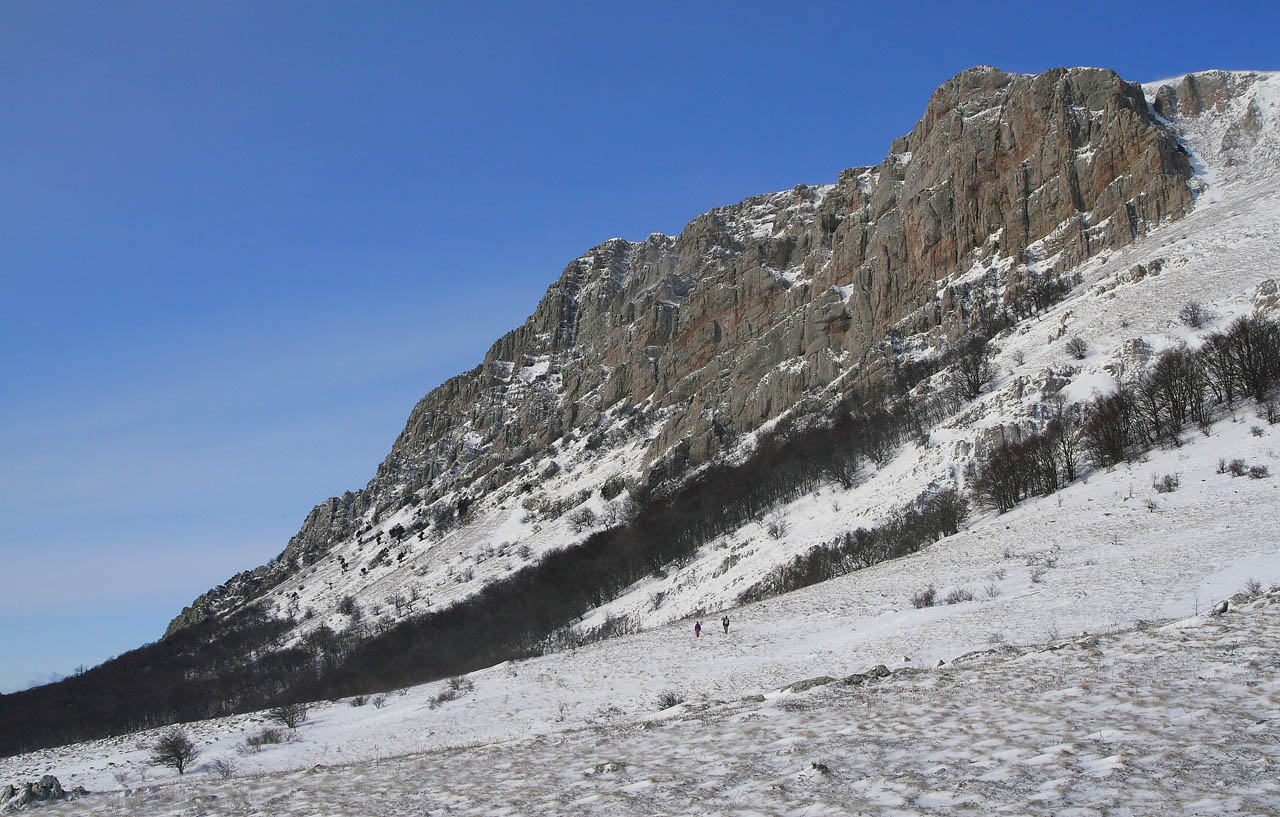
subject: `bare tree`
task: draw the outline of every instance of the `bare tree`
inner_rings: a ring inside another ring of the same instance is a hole
[[[992,375],[991,367],[987,358],[987,339],[979,334],[962,339],[955,352],[956,367],[951,378],[952,387],[966,399],[975,399]]]
[[[279,706],[270,710],[268,714],[270,718],[291,729],[295,729],[308,719],[308,706],[304,703],[294,703]]]
[[[1201,328],[1207,319],[1207,314],[1203,306],[1197,301],[1188,301],[1181,308],[1178,314],[1180,319],[1183,324],[1191,328]]]
[[[176,769],[180,775],[184,773],[185,768],[193,762],[199,754],[198,750],[190,739],[185,730],[179,727],[175,727],[164,734],[153,744],[150,760],[153,764],[163,766],[170,766]]]

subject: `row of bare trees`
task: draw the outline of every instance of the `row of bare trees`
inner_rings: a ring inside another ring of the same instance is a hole
[[[978,468],[973,481],[973,491],[980,503],[1003,512],[1027,497],[1049,494],[1076,478],[1083,461],[1098,467],[1111,466],[1158,445],[1179,446],[1185,430],[1191,425],[1207,426],[1217,405],[1231,409],[1243,397],[1271,406],[1271,393],[1280,382],[1280,324],[1257,314],[1237,318],[1226,331],[1210,335],[1198,351],[1182,346],[1162,352],[1147,370],[1132,381],[1118,384],[1115,391],[1083,405],[1068,406],[1060,400],[1053,404],[1050,418],[1040,432],[992,452]]]

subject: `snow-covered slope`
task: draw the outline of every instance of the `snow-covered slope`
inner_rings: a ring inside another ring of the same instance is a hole
[[[1198,733],[1185,722],[1204,706],[1180,691],[1188,686],[1215,703],[1212,729],[1221,732],[1248,714],[1253,732],[1236,736],[1233,752],[1258,751],[1280,735],[1275,686],[1251,684],[1250,678],[1275,679],[1276,605],[1221,632],[1205,618],[1210,607],[1248,584],[1280,585],[1280,543],[1273,522],[1280,481],[1215,474],[1221,454],[1280,469],[1280,440],[1273,426],[1254,436],[1250,416],[1219,421],[1210,436],[1077,483],[1053,497],[989,517],[917,555],[729,612],[729,635],[713,624],[697,639],[688,622],[475,673],[460,698],[432,705],[447,682],[391,693],[381,708],[322,701],[288,742],[248,754],[237,748],[265,724],[261,714],[191,724],[202,757],[185,778],[147,764],[149,732],[0,760],[0,780],[34,779],[45,772],[94,791],[130,789],[131,795],[103,794],[79,800],[65,813],[106,814],[252,813],[270,799],[273,813],[401,814],[409,800],[490,814],[556,793],[537,781],[554,770],[612,804],[596,813],[649,813],[690,808],[688,798],[725,798],[720,804],[809,804],[815,792],[785,781],[818,761],[836,770],[848,788],[822,795],[829,808],[948,791],[986,781],[1009,796],[1032,788],[1047,813],[1081,795],[1078,786],[1047,786],[1059,778],[1116,782],[1131,769],[1152,776],[1167,768],[1159,753],[1194,754]],[[1039,644],[1189,617],[1182,629],[1103,640],[1101,658],[1089,643],[988,667],[976,675],[934,666],[974,651]],[[785,685],[817,676],[844,677],[877,666],[920,669],[866,696],[834,691],[816,697],[778,692]],[[927,586],[971,589],[976,600],[916,610],[910,596]],[[1221,758],[1183,788],[1185,803],[1208,795],[1219,769],[1249,771]],[[1181,473],[1182,489],[1157,496],[1150,488],[1152,474]],[[237,764],[233,783],[220,784],[211,764],[220,757]],[[627,769],[602,780],[582,774],[609,761]],[[658,712],[664,690],[686,699],[678,709]],[[698,766],[699,759],[713,767],[729,764],[735,784]],[[646,793],[634,807],[616,803],[630,786]],[[939,754],[928,762],[907,756],[926,747]],[[718,781],[706,790],[687,789],[703,780]],[[277,772],[313,770],[281,779]],[[319,806],[330,796],[346,805]],[[1143,710],[1116,708],[1126,700]]]

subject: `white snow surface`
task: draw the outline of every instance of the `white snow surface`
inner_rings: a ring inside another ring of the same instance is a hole
[[[1280,242],[1280,74],[1254,74],[1250,92],[1229,110],[1173,123],[1196,161],[1199,198],[1192,214],[1080,267],[1084,280],[1066,300],[996,341],[999,377],[985,395],[847,491],[829,487],[774,511],[788,531],[778,540],[753,523],[708,545],[689,563],[643,581],[581,622],[585,627],[623,616],[639,633],[471,674],[472,691],[434,706],[445,681],[389,693],[380,706],[321,701],[287,742],[244,753],[244,739],[267,723],[262,713],[188,724],[201,758],[184,777],[148,764],[146,746],[158,730],[0,759],[0,785],[56,775],[66,788],[83,785],[96,794],[42,809],[50,814],[748,814],[945,814],[986,811],[1031,814],[1280,813],[1280,684],[1280,595],[1274,593],[1241,612],[1210,618],[1205,612],[1252,581],[1280,586],[1280,432],[1243,405],[1175,448],[1084,478],[1046,499],[1026,502],[1004,515],[979,514],[961,532],[909,557],[738,609],[733,599],[792,556],[855,527],[868,526],[927,489],[963,483],[961,469],[985,429],[1037,426],[1047,373],[1066,380],[1061,393],[1076,401],[1106,390],[1150,352],[1201,339],[1250,309],[1257,284],[1280,274],[1275,258]],[[534,557],[575,539],[563,517],[546,520],[520,506],[525,497],[501,491],[472,522],[439,541],[373,542],[374,533],[412,522],[412,507],[393,515],[268,596],[283,608],[327,610],[353,588],[367,607],[414,587],[431,606],[448,603],[521,566],[520,545]],[[589,456],[581,440],[553,453],[559,472],[538,482],[548,500],[564,499],[636,467],[650,438],[643,433]],[[824,685],[803,694],[779,690],[806,677],[844,677],[879,664],[901,671],[873,686]],[[1262,113],[1263,138],[1247,149],[1218,150],[1223,136],[1251,103]],[[969,589],[976,600],[916,610],[910,597],[931,584],[940,594]],[[1217,474],[1220,458],[1269,467],[1266,480]],[[1199,331],[1177,322],[1178,308],[1198,300],[1214,317]],[[557,377],[539,360],[512,372],[529,388]],[[1084,360],[1071,359],[1062,345],[1076,335],[1090,345]],[[347,626],[346,617],[321,612],[298,632],[317,625]],[[659,713],[656,702],[663,691],[677,691],[685,703]],[[1177,473],[1179,490],[1157,495],[1153,479]],[[211,767],[218,757],[234,761],[236,773],[224,782]],[[582,501],[603,518],[610,510],[597,491]],[[1159,260],[1160,274],[1136,278],[1130,270]],[[962,655],[999,646],[1001,651],[953,665]]]

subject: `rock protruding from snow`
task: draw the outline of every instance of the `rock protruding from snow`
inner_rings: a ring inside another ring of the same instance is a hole
[[[0,792],[0,813],[11,813],[25,808],[31,804],[64,799],[68,796],[63,789],[58,778],[52,775],[44,775],[39,781],[26,783],[19,786],[7,785]]]

